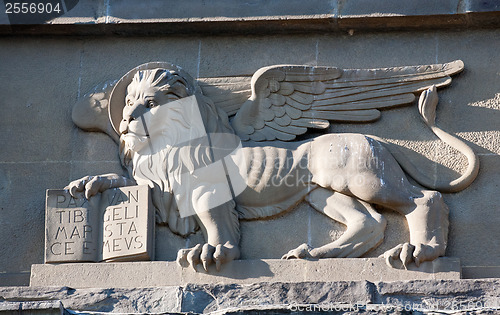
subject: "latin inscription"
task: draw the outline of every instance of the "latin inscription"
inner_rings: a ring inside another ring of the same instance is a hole
[[[98,245],[98,220],[92,220],[93,212],[97,211],[96,201],[90,201],[84,198],[74,198],[67,191],[60,190],[58,191],[49,191],[47,197],[46,240],[47,238],[46,251],[46,261],[71,261],[86,260],[93,261],[96,257]]]
[[[99,261],[106,260],[137,260],[151,259],[153,255],[152,244],[154,240],[154,209],[151,205],[148,185],[110,189],[89,199],[72,197],[67,190],[47,190],[46,219],[46,239],[45,262]]]
[[[138,191],[128,191],[126,195],[123,191],[118,191],[114,194],[108,194],[106,198],[109,204],[104,211],[102,220],[104,229],[103,240],[103,255],[134,251],[143,249],[144,245],[144,233],[139,232],[138,227],[141,223],[141,219],[140,204],[142,201]],[[145,214],[143,214],[145,220]]]

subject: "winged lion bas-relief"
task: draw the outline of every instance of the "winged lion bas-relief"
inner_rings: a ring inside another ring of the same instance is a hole
[[[405,266],[435,259],[445,253],[448,231],[448,210],[440,192],[457,192],[469,186],[477,175],[479,167],[478,158],[465,143],[435,125],[435,111],[438,101],[437,88],[450,84],[451,76],[463,70],[463,61],[442,64],[372,69],[340,69],[331,67],[280,65],[261,68],[252,77],[208,78],[195,80],[178,66],[161,62],[146,63],[131,70],[118,81],[98,86],[74,107],[73,120],[81,129],[105,132],[119,143],[121,163],[128,171],[129,177],[112,174],[85,177],[71,182],[67,187],[72,195],[85,193],[86,198],[110,188],[139,184],[149,184],[157,214],[157,224],[167,224],[171,231],[184,237],[201,228],[206,242],[187,249],[179,249],[177,261],[183,266],[202,264],[206,271],[212,263],[219,269],[221,264],[240,258],[239,239],[239,220],[263,219],[277,215],[304,201],[321,213],[347,227],[342,236],[329,244],[316,248],[304,244],[284,254],[283,259],[303,258],[359,257],[383,242],[386,221],[375,209],[375,204],[391,209],[405,216],[409,228],[410,240],[387,251],[384,255],[389,265],[398,261]],[[413,103],[419,93],[418,109],[425,123],[435,135],[467,157],[469,166],[459,178],[449,181],[438,181],[423,174],[402,155],[390,148],[384,140],[374,136],[347,133],[323,135],[298,142],[295,137],[305,134],[311,128],[326,129],[331,121],[352,122],[366,122],[378,120],[381,109]],[[414,185],[408,180],[408,175],[425,188]]]

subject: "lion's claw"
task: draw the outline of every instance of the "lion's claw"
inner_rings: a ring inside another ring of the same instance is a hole
[[[403,243],[405,244],[400,244],[384,253],[383,256],[386,260],[387,265],[391,267],[395,267],[393,262],[396,260],[400,260],[404,268],[407,269],[408,265],[413,261],[413,254],[416,247],[409,243]]]
[[[208,268],[210,265],[215,263],[216,270],[220,272],[221,265],[239,257],[239,250],[238,248],[228,244],[223,245],[219,244],[215,247],[209,244],[205,244],[203,245],[199,244],[194,247],[189,249],[183,249],[179,250],[176,262],[182,267],[186,267],[191,266],[197,272],[196,266],[201,264],[204,270],[208,272]]]
[[[403,243],[405,244],[400,244],[393,248],[385,252],[381,257],[385,258],[387,265],[394,268],[394,261],[400,261],[405,269],[407,269],[409,264],[414,263],[418,268],[421,262],[433,260],[445,253],[444,252],[445,246],[432,245],[420,244],[413,245],[409,243]]]
[[[78,198],[84,197],[88,199],[95,195],[104,191],[108,189],[127,186],[136,185],[135,181],[116,174],[102,174],[104,175],[92,176],[86,176],[74,181],[70,182],[64,189],[68,190],[71,196]]]
[[[290,250],[287,254],[283,255],[281,259],[298,259],[311,258],[310,250],[311,250],[310,246],[304,243],[297,247],[297,248]]]
[[[202,263],[204,270],[208,272],[208,266],[213,263],[213,260],[215,249],[212,245],[208,244],[204,244],[200,255],[200,259]]]
[[[200,263],[201,262],[200,257],[201,251],[202,249],[200,244],[197,244],[187,255],[187,262],[191,265],[195,272],[196,271],[196,265]]]

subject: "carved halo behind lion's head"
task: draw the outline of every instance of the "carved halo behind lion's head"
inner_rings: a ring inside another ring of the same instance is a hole
[[[200,91],[200,89],[196,82],[188,73],[178,66],[164,62],[151,62],[140,65],[134,68],[127,73],[117,82],[112,91],[110,96],[108,110],[109,118],[114,131],[119,134],[119,128],[122,118],[122,114],[127,94],[127,89],[132,82],[137,73],[144,70],[163,69],[169,71],[172,75],[180,77],[185,85],[189,95],[192,95]]]

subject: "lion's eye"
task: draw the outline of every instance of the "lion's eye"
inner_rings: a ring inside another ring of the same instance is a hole
[[[157,106],[156,102],[154,100],[151,100],[147,101],[147,106],[148,108],[152,108]]]

